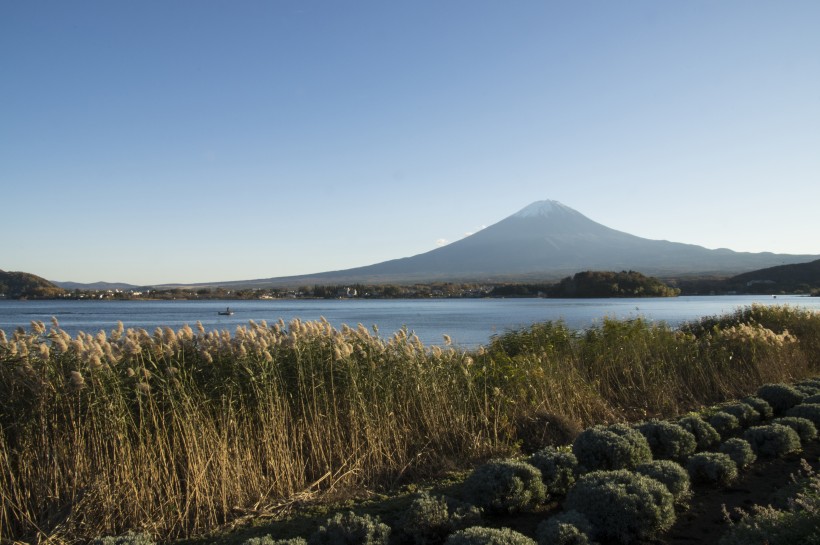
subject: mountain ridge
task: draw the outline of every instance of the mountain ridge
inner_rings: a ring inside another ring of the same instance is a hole
[[[474,282],[528,280],[557,280],[583,270],[636,270],[648,275],[664,277],[685,275],[714,274],[729,276],[772,266],[805,262],[820,258],[820,255],[737,252],[725,248],[708,249],[698,245],[643,238],[610,228],[588,218],[579,212],[557,201],[544,200],[534,202],[502,220],[460,240],[424,253],[354,268],[310,274],[249,280],[187,284],[167,284],[162,287],[205,286],[268,287],[339,283],[403,283],[445,281],[461,281]]]

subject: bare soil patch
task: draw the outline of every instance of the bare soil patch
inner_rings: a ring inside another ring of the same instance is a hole
[[[716,544],[727,530],[729,526],[725,518],[723,506],[732,514],[738,509],[748,510],[754,505],[768,505],[772,503],[776,493],[790,482],[790,476],[798,472],[801,466],[801,459],[805,459],[815,470],[820,469],[820,441],[815,440],[804,446],[803,452],[772,460],[759,460],[729,488],[712,488],[696,487],[690,510],[679,514],[677,523],[660,542],[666,545],[682,545],[696,543],[705,545]]]

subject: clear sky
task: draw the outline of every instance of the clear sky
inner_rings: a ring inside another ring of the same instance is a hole
[[[820,254],[820,1],[568,1],[502,0],[322,1],[306,0],[0,1],[0,269],[26,271],[54,280],[130,282],[136,284],[252,279],[343,269],[426,252],[504,218],[536,200],[555,199],[608,226],[644,237],[749,251]]]

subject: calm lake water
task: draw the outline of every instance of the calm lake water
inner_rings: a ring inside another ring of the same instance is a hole
[[[380,336],[387,337],[404,326],[416,333],[425,344],[441,344],[443,334],[449,334],[456,344],[466,347],[486,344],[493,335],[542,321],[563,319],[570,328],[582,329],[601,321],[604,317],[621,318],[642,317],[675,325],[705,316],[728,313],[753,303],[793,305],[820,311],[820,298],[792,296],[691,296],[687,297],[648,299],[446,299],[422,300],[265,300],[243,301],[24,301],[0,300],[0,328],[8,333],[20,326],[28,328],[32,319],[48,323],[53,315],[59,320],[61,327],[73,335],[82,330],[90,333],[113,329],[119,319],[127,327],[152,329],[158,326],[169,326],[176,329],[187,323],[192,326],[199,320],[207,330],[233,329],[249,320],[274,322],[281,318],[287,322],[293,318],[316,320],[323,316],[334,326],[363,324],[368,327],[378,326]],[[229,305],[236,313],[232,316],[221,316],[216,313]]]

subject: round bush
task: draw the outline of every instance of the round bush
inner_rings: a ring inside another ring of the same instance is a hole
[[[536,545],[535,541],[524,535],[507,528],[498,529],[475,526],[452,534],[445,542],[446,545]]]
[[[651,450],[647,441],[639,431],[622,424],[616,424],[609,426],[594,426],[583,431],[573,443],[572,450],[577,459],[582,471],[625,469],[632,469],[638,465],[652,459]]]
[[[728,455],[735,463],[738,469],[742,470],[747,468],[756,461],[757,457],[748,441],[740,438],[730,438],[720,446],[720,452]]]
[[[118,536],[109,536],[97,538],[91,541],[91,545],[155,545],[155,543],[149,534],[145,533],[137,533],[130,531],[125,534]]]
[[[749,396],[742,399],[741,402],[750,406],[757,412],[760,417],[760,421],[765,421],[771,419],[773,416],[773,410],[770,404],[761,398],[753,396]]]
[[[528,454],[534,453],[548,445],[566,445],[571,443],[583,429],[580,422],[565,415],[543,411],[539,411],[518,418],[515,423],[515,439],[520,442],[522,451]]]
[[[694,435],[677,424],[659,420],[651,420],[637,425],[638,430],[645,437],[655,458],[679,461],[684,461],[697,449],[697,442]]]
[[[739,426],[744,429],[759,423],[761,419],[759,413],[749,404],[742,402],[735,402],[719,405],[719,411],[734,415],[738,420]]]
[[[624,470],[596,471],[582,476],[568,494],[565,503],[565,509],[577,511],[587,518],[593,527],[593,538],[621,543],[628,543],[652,539],[672,526],[675,520],[674,498],[664,485],[654,479]]]
[[[726,486],[737,478],[738,473],[736,464],[727,454],[721,453],[706,452],[693,455],[686,466],[692,482],[696,483],[717,484]]]
[[[788,410],[785,414],[787,416],[793,416],[808,419],[814,424],[816,428],[820,428],[820,404],[814,403],[806,404],[808,403],[803,403]]]
[[[729,437],[740,430],[740,423],[736,416],[720,411],[712,415],[709,419],[709,423],[719,434],[724,439]]]
[[[805,379],[800,381],[795,384],[795,387],[799,389],[803,393],[808,396],[820,395],[820,378],[815,378],[813,379]]]
[[[357,515],[352,512],[346,513],[338,513],[333,517],[329,519],[315,532],[311,535],[308,541],[309,545],[387,545],[391,528],[380,521],[379,517],[372,517],[368,515]]]
[[[804,396],[798,389],[786,384],[767,384],[759,388],[757,392],[757,397],[761,398],[770,404],[775,414],[782,414],[789,409],[801,402]]]
[[[474,505],[495,513],[511,513],[531,509],[544,502],[547,495],[547,489],[543,483],[541,473],[538,469],[527,463],[513,460],[493,460],[476,468],[465,481],[463,487],[465,499]]]
[[[805,418],[793,416],[786,416],[774,420],[771,424],[779,424],[787,426],[794,430],[798,435],[802,445],[817,438],[817,430],[813,422]]]
[[[684,429],[692,433],[696,440],[697,448],[700,451],[708,449],[720,442],[721,438],[720,434],[715,430],[713,426],[705,421],[699,416],[693,414],[685,417],[678,420],[678,424]]]
[[[586,517],[574,510],[570,510],[551,517],[539,524],[536,533],[537,540],[539,545],[592,545],[592,541],[589,537],[593,530],[592,526]]]
[[[481,514],[478,508],[449,499],[442,496],[434,497],[425,491],[415,497],[401,519],[401,527],[405,534],[411,537],[415,545],[432,545],[441,543],[454,531],[476,524],[480,519]]]
[[[744,434],[744,437],[750,444],[754,452],[760,457],[780,457],[793,452],[798,452],[801,448],[800,438],[797,433],[789,427],[778,424],[771,424],[749,428]]]
[[[307,545],[306,540],[302,538],[280,539],[274,539],[270,534],[260,537],[251,538],[243,542],[242,545]]]
[[[663,483],[672,495],[676,503],[681,504],[688,500],[691,496],[690,478],[688,472],[679,464],[670,460],[657,460],[637,466],[636,471],[639,473]]]
[[[542,479],[550,495],[565,495],[575,481],[575,477],[578,470],[578,461],[575,455],[571,452],[556,449],[552,447],[547,447],[532,455],[527,462],[541,471]]]

